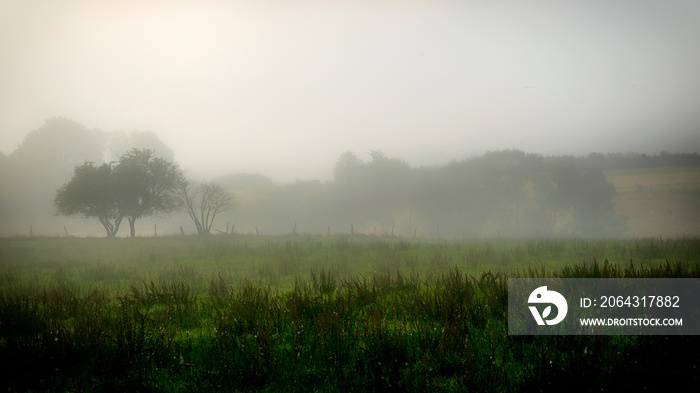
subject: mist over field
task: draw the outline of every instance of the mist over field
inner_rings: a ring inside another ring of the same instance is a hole
[[[1,235],[103,235],[98,219],[56,215],[56,191],[71,180],[75,167],[87,162],[114,164],[131,148],[147,148],[180,167],[188,179],[213,181],[234,195],[237,206],[218,215],[211,232],[248,234],[333,233],[464,238],[510,236],[679,236],[700,234],[698,176],[700,80],[695,74],[700,65],[700,5],[687,1],[660,4],[648,0],[617,4],[601,1],[542,2],[404,2],[331,4],[297,1],[278,3],[240,1],[170,2],[103,1],[98,3],[74,0],[53,4],[0,2],[0,225]],[[195,232],[189,218],[181,211],[140,217],[135,229],[141,236]]]
[[[0,196],[3,235],[38,235],[99,236],[101,223],[109,236],[152,236],[181,233],[266,234],[352,234],[459,239],[509,237],[581,237],[689,236],[700,233],[698,226],[700,209],[700,155],[696,153],[591,153],[584,156],[544,155],[513,149],[487,152],[481,155],[430,166],[412,166],[399,157],[391,157],[379,150],[371,150],[367,156],[348,151],[341,153],[334,164],[330,181],[300,180],[284,183],[276,182],[262,173],[234,173],[203,180],[185,174],[173,158],[175,153],[152,132],[103,132],[65,118],[53,118],[27,136],[19,148],[0,162],[3,186]],[[209,195],[198,184],[208,185]]]
[[[267,392],[439,392],[682,391],[700,380],[700,341],[694,335],[698,302],[686,288],[700,284],[700,2],[692,0],[565,0],[386,0],[320,1],[298,0],[0,0],[0,354],[0,391]],[[526,302],[515,300],[511,278],[535,279]],[[619,283],[589,308],[596,281]],[[649,277],[671,284],[637,294]],[[557,284],[575,278],[578,296]],[[516,327],[531,324],[538,329],[523,337]]]

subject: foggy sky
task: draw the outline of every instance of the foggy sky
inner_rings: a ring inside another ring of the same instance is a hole
[[[175,151],[175,159],[192,174],[213,176],[235,172],[260,172],[279,181],[328,178],[341,152],[351,149],[362,157],[373,148],[414,165],[440,164],[490,150],[513,148],[546,154],[586,154],[592,151],[699,151],[700,119],[700,3],[693,1],[409,1],[89,1],[38,1],[0,0],[0,151],[10,154],[29,131],[39,128],[49,117],[62,116],[101,130],[152,130]]]

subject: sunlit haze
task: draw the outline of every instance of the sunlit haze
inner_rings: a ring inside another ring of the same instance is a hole
[[[172,149],[179,164],[192,174],[211,177],[234,172],[258,172],[282,182],[298,179],[329,179],[338,156],[347,149],[363,156],[373,148],[414,165],[440,164],[490,150],[514,148],[545,154],[586,154],[593,151],[698,151],[700,84],[700,3],[693,1],[488,1],[355,1],[351,2],[275,1],[73,1],[50,2],[2,0],[0,10],[0,151],[9,155],[30,131],[40,128],[47,118],[61,116],[104,131],[152,130]]]

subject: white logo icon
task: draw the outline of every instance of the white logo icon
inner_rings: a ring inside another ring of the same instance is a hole
[[[541,316],[535,306],[529,306],[529,308],[538,325],[554,325],[560,323],[566,315],[568,310],[568,305],[565,298],[559,293],[555,291],[547,290],[547,286],[543,286],[535,289],[530,295],[527,303],[545,303],[554,304],[557,308],[557,313],[556,318],[547,320],[546,319],[551,313],[551,305],[546,307]]]

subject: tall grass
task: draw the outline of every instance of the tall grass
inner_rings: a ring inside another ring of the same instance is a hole
[[[605,336],[507,336],[507,276],[608,277],[698,277],[700,256],[697,239],[607,240],[518,240],[421,243],[402,239],[299,237],[265,239],[213,237],[104,242],[100,239],[2,240],[0,299],[0,389],[12,391],[468,391],[653,390],[700,378],[700,341],[694,337]],[[293,276],[276,269],[288,257],[299,266]],[[265,274],[279,277],[274,286]],[[344,266],[337,264],[335,257],[343,255]],[[271,274],[257,268],[269,264]]]

